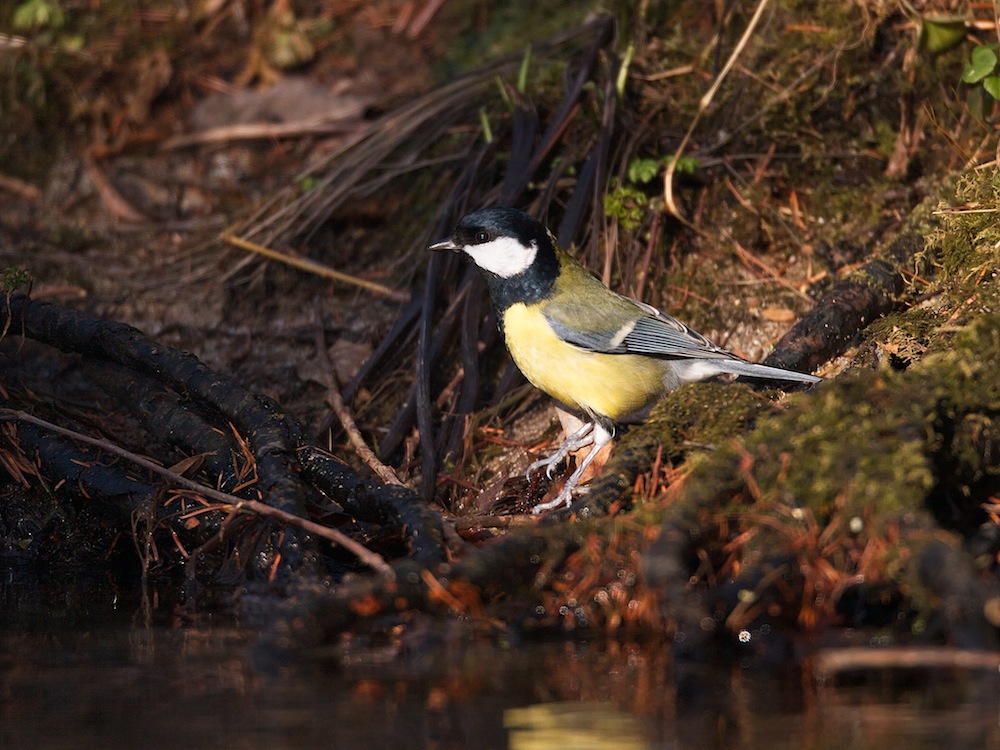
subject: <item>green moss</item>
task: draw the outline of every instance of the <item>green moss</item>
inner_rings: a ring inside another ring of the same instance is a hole
[[[850,517],[862,515],[876,504],[880,511],[903,512],[919,504],[935,482],[926,452],[927,427],[925,410],[911,401],[892,398],[885,378],[893,373],[847,375],[820,390],[814,397],[796,399],[787,413],[762,421],[757,430],[747,438],[745,449],[754,457],[754,477],[770,501],[810,508],[819,523],[827,523],[837,511]]]
[[[620,444],[623,449],[628,450],[638,446],[651,447],[662,445],[667,457],[683,453],[688,445],[712,446],[746,431],[760,413],[768,409],[770,403],[768,399],[743,385],[728,385],[720,383],[688,384],[669,393],[657,404],[642,430],[635,430],[623,437]]]
[[[1000,467],[992,456],[992,446],[997,444],[1000,439],[1000,423],[991,415],[979,413],[963,414],[954,426],[950,446],[951,462],[954,466],[954,476],[950,478],[958,487],[960,492],[965,495],[971,494],[971,489],[987,479],[1000,477]]]
[[[623,185],[615,188],[604,197],[604,209],[607,216],[617,218],[623,228],[630,231],[639,227],[643,219],[649,211],[649,199],[640,189],[630,186]]]
[[[909,364],[921,358],[926,352],[932,336],[946,321],[947,316],[940,310],[928,308],[912,308],[903,312],[893,313],[874,322],[866,332],[866,338],[876,344],[884,351],[903,364]]]
[[[997,299],[996,284],[980,285],[984,277],[992,281],[1000,262],[1000,224],[997,219],[1000,212],[1000,174],[992,169],[966,172],[957,182],[953,196],[947,193],[938,204],[943,216],[940,228],[932,238],[940,248],[938,259],[943,276],[942,281],[959,296],[968,292],[988,293],[992,299]]]
[[[1000,491],[1000,456],[994,448],[1000,441],[1000,377],[1000,311],[982,317],[906,370],[859,370],[782,401],[782,409],[768,409],[766,403],[744,402],[742,390],[711,386],[700,397],[694,387],[686,404],[682,390],[671,394],[675,403],[658,408],[663,440],[709,439],[716,419],[721,418],[714,448],[689,457],[690,471],[669,503],[647,505],[642,514],[644,521],[682,530],[699,552],[699,569],[711,569],[715,578],[756,582],[763,571],[781,572],[780,593],[772,592],[785,614],[812,628],[835,614],[833,604],[844,589],[864,580],[860,596],[876,609],[909,614],[906,624],[915,632],[928,625],[940,603],[941,575],[932,575],[944,539],[961,557],[960,540],[986,520],[981,505]],[[741,437],[728,437],[755,420],[757,428]]]
[[[770,400],[742,385],[728,385],[717,383],[688,384],[669,393],[658,403],[649,417],[642,425],[625,432],[619,439],[609,461],[601,475],[590,486],[589,497],[599,505],[615,501],[630,490],[637,475],[649,469],[659,452],[661,460],[666,463],[686,453],[712,450],[735,435],[744,433],[759,415],[770,407]],[[649,509],[655,517],[657,509]]]
[[[815,392],[789,397],[786,412],[761,416],[755,430],[735,444],[725,443],[695,462],[677,503],[690,509],[714,509],[750,527],[761,527],[744,555],[752,555],[755,548],[773,555],[800,555],[803,537],[819,538],[825,529],[857,529],[859,548],[868,537],[889,538],[902,519],[937,518],[940,523],[962,532],[976,527],[983,519],[980,505],[1000,488],[1000,458],[992,448],[1000,438],[1000,429],[994,416],[1000,411],[1000,312],[986,315],[956,337],[948,348],[927,356],[906,371],[858,371],[821,386]],[[886,556],[882,576],[908,576],[905,565]],[[828,561],[850,574],[857,558]]]

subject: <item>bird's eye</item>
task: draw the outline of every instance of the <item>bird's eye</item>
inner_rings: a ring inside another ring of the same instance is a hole
[[[491,234],[487,231],[478,231],[475,237],[476,243],[484,243],[489,242],[492,238]]]

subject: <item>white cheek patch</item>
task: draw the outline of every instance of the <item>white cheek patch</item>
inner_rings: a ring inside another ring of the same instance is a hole
[[[491,241],[480,244],[463,246],[463,249],[479,267],[504,278],[509,278],[519,275],[528,269],[534,261],[538,250],[537,242],[533,241],[527,247],[513,237],[499,237]]]

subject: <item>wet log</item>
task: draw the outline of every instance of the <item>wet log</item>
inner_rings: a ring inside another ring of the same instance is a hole
[[[903,268],[911,267],[914,255],[924,249],[924,239],[912,234],[904,234],[895,240],[884,252],[838,282],[819,300],[814,308],[797,322],[778,342],[763,364],[793,370],[810,371],[844,351],[865,327],[875,320],[899,307],[899,297],[905,286]]]
[[[394,529],[406,541],[414,559],[426,564],[445,559],[440,518],[405,487],[385,487],[361,478],[348,465],[319,457],[322,453],[304,442],[300,426],[269,400],[251,393],[227,376],[214,372],[190,354],[157,344],[130,326],[15,295],[0,312],[0,327],[60,350],[84,355],[81,371],[113,396],[116,406],[145,424],[151,454],[166,443],[185,454],[203,454],[210,485],[235,479],[229,469],[238,446],[227,425],[234,425],[250,447],[257,478],[242,491],[249,500],[260,499],[289,516],[305,517],[318,502],[332,512],[343,509]],[[140,503],[167,485],[132,478],[122,464],[110,468],[95,463],[91,453],[81,453],[67,437],[52,438],[36,425],[16,423],[27,440],[21,447],[45,462],[48,477],[116,505],[127,517]],[[277,563],[284,576],[311,568],[319,550],[310,534],[275,524],[270,536],[273,550],[253,562],[258,568],[251,577],[268,576],[273,582]],[[190,541],[192,537],[180,523],[173,530]]]

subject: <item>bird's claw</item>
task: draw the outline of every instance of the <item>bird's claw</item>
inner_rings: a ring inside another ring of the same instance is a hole
[[[533,474],[544,467],[546,476],[549,480],[553,479],[554,471],[561,459],[553,461],[548,458],[533,462],[527,467],[525,476],[528,481],[530,481]]]
[[[531,511],[531,515],[538,515],[551,510],[559,509],[563,507],[568,509],[572,504],[574,495],[583,495],[590,491],[590,487],[567,486],[552,500],[535,505]]]
[[[555,498],[547,502],[540,503],[534,506],[531,511],[531,515],[539,515],[545,512],[559,508],[563,506],[568,508],[571,504],[572,500],[572,491],[568,492],[564,488]]]

